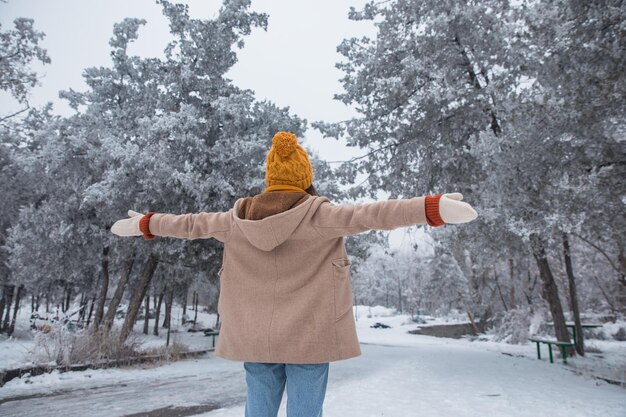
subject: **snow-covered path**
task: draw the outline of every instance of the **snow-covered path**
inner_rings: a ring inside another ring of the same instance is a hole
[[[426,337],[419,346],[405,347],[362,344],[363,356],[331,364],[327,395],[324,408],[326,417],[346,417],[391,416],[395,417],[466,416],[575,416],[626,416],[626,393],[623,389],[574,375],[557,365],[475,349],[450,341]],[[205,417],[243,417],[242,405],[206,413]],[[284,416],[286,403],[284,397],[279,416]]]
[[[332,362],[324,411],[325,417],[410,416],[426,417],[447,415],[462,416],[601,416],[606,417],[626,415],[626,390],[577,375],[559,365],[499,353],[478,348],[459,341],[418,336],[415,346],[392,346],[362,344],[363,355],[346,361]],[[210,354],[203,358],[178,362],[160,367],[141,369],[116,369],[57,374],[30,378],[31,383],[15,380],[0,389],[0,416],[124,416],[136,414],[145,416],[188,415],[242,417],[245,398],[245,384],[242,364],[235,362],[225,361]],[[285,396],[278,416],[285,416]],[[165,407],[180,407],[176,415]],[[161,412],[141,413],[160,408]]]
[[[121,416],[173,406],[206,405],[206,410],[239,403],[245,400],[245,385],[240,368],[237,363],[222,360],[210,354],[198,359],[185,360],[158,367],[142,367],[120,369],[88,370],[83,372],[57,373],[30,378],[31,384],[20,383],[15,385],[16,380],[11,381],[0,390],[0,416],[111,416]]]

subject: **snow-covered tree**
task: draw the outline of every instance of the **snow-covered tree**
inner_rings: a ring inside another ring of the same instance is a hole
[[[249,11],[249,1],[225,1],[214,19],[191,19],[187,6],[159,0],[174,39],[166,45],[164,59],[144,58],[129,54],[129,45],[139,37],[144,20],[130,17],[115,25],[110,42],[112,63],[110,67],[87,68],[83,73],[88,88],[84,91],[67,90],[60,93],[75,111],[73,115],[45,125],[39,133],[42,145],[22,159],[24,169],[42,176],[40,201],[30,203],[12,226],[9,247],[13,271],[29,281],[31,291],[40,291],[44,285],[64,285],[66,305],[77,291],[84,293],[82,299],[91,301],[95,324],[106,323],[108,328],[125,292],[131,301],[121,338],[130,331],[144,298],[149,295],[150,282],[157,271],[165,277],[153,286],[158,294],[165,285],[180,294],[197,275],[213,275],[221,263],[221,245],[211,240],[191,241],[168,239],[150,241],[118,239],[109,230],[111,224],[132,209],[141,212],[154,211],[178,214],[203,211],[226,211],[237,198],[262,191],[266,153],[275,131],[288,130],[301,136],[306,128],[306,121],[269,102],[255,100],[253,91],[238,88],[225,75],[236,61],[236,49],[244,46],[243,38],[255,27],[266,28],[268,16]],[[313,156],[317,189],[335,197],[340,195],[327,164]],[[34,254],[55,264],[30,274],[42,264],[29,262]],[[108,309],[104,302],[111,297]]]
[[[506,289],[526,286],[527,279],[516,271],[515,265],[524,265],[531,256],[543,284],[542,294],[549,306],[559,340],[568,340],[559,288],[550,258],[563,253],[563,240],[571,233],[595,236],[615,254],[624,253],[617,237],[624,235],[623,202],[620,180],[623,176],[624,92],[623,28],[624,10],[617,1],[604,5],[565,1],[543,2],[482,2],[399,0],[388,2],[369,2],[361,11],[351,10],[352,20],[372,20],[378,29],[375,38],[346,39],[338,48],[347,60],[337,65],[345,74],[342,80],[344,91],[335,97],[358,110],[359,116],[342,122],[314,124],[328,137],[345,137],[349,145],[363,147],[366,156],[347,161],[339,171],[348,183],[361,171],[369,177],[366,186],[351,190],[353,195],[373,195],[382,188],[393,197],[421,195],[426,193],[460,191],[478,209],[480,220],[453,231],[460,238],[443,240],[446,253],[451,253],[464,276],[488,277],[481,286],[499,287],[508,264],[512,264],[513,277]],[[516,298],[502,293],[502,308],[514,307]],[[622,280],[624,266],[615,267]],[[479,256],[488,256],[488,262],[477,262]]]
[[[33,61],[39,61],[44,64],[51,63],[46,50],[38,46],[45,34],[35,30],[33,19],[18,18],[13,21],[14,29],[0,32],[0,90],[11,95],[23,108],[0,115],[0,189],[3,197],[0,203],[0,285],[2,283],[0,303],[0,330],[12,333],[24,286],[14,277],[10,276],[9,264],[9,252],[6,246],[9,227],[17,220],[20,207],[34,198],[34,186],[18,162],[21,154],[36,146],[35,142],[29,140],[32,132],[40,127],[49,116],[50,105],[46,105],[42,110],[31,108],[28,102],[28,94],[32,88],[38,84],[37,73],[30,68]],[[14,117],[24,113],[23,122]],[[12,320],[10,315],[13,302],[14,304]]]
[[[17,115],[29,109],[28,96],[29,91],[38,84],[37,73],[30,68],[33,61],[37,61],[48,65],[51,61],[46,50],[39,45],[45,34],[35,29],[34,20],[27,18],[18,18],[13,21],[14,29],[2,31],[0,26],[0,90],[8,93],[24,107],[20,110],[0,115],[0,122],[4,122]]]

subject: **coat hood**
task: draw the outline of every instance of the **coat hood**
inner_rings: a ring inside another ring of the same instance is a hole
[[[263,251],[270,251],[285,242],[303,220],[315,198],[306,193],[298,193],[274,191],[240,199],[236,201],[233,211],[235,227],[239,227],[248,241],[254,246]]]

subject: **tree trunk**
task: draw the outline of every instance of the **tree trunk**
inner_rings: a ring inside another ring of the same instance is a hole
[[[109,245],[104,246],[102,254],[102,281],[97,301],[97,305],[93,324],[95,329],[98,329],[103,320],[105,303],[109,285],[109,273],[108,269],[109,263]]]
[[[530,266],[530,262],[528,262],[525,268],[527,272],[527,279],[525,283],[524,282],[524,287],[522,291],[524,295],[529,306],[531,306],[531,312],[533,309],[533,296],[536,285],[538,280],[538,276],[536,274],[535,276],[531,275]]]
[[[79,302],[79,312],[77,320],[80,321],[83,317],[83,306],[85,303],[86,295],[84,291],[83,292],[82,290],[81,295]]]
[[[167,331],[167,335],[166,346],[169,346],[170,342],[171,324],[171,312],[173,303],[173,299],[174,291],[172,286],[170,286],[170,290],[168,296],[168,301],[170,302],[166,302],[166,311],[167,309],[166,315],[168,319],[167,326],[168,330]]]
[[[69,310],[71,301],[72,291],[72,286],[69,284],[68,283],[66,290],[67,291],[66,294],[65,306],[63,312],[67,312]]]
[[[579,355],[584,356],[584,338],[578,303],[577,288],[573,271],[571,259],[571,252],[568,237],[566,233],[562,233],[563,246],[563,250],[565,263],[565,267],[568,280],[571,310],[575,325],[576,336],[576,350]]]
[[[476,335],[480,332],[478,327],[470,310],[468,308],[466,311],[468,317],[470,321],[471,326],[474,332],[474,335]]]
[[[182,316],[181,320],[183,326],[184,325],[186,321],[187,299],[188,299],[188,286],[185,286],[183,294],[183,309]]]
[[[80,307],[78,321],[82,323],[86,322],[85,321],[85,318],[87,314],[87,309],[89,302],[89,300],[87,294],[83,291],[81,294]]]
[[[0,330],[1,331],[5,331],[8,329],[10,316],[10,310],[12,305],[14,292],[16,287],[13,285],[6,285],[5,288],[5,313]]]
[[[86,326],[89,327],[93,313],[94,309],[95,302],[95,297],[96,296],[92,297],[90,303],[89,312],[87,318]]]
[[[472,85],[478,90],[482,90],[488,86],[489,82],[483,71],[476,74],[475,67],[481,67],[474,56],[470,56],[472,50],[468,50],[461,42],[459,35],[455,33],[454,40],[458,46],[464,62],[461,65],[465,67]],[[502,127],[496,109],[494,95],[490,94],[490,102],[487,108],[489,110],[491,118],[491,122],[490,126],[495,136],[499,136],[502,132]],[[479,74],[485,84],[486,85],[481,85],[481,81],[479,78]]]
[[[487,329],[488,323],[492,316],[492,311],[490,306],[488,305],[479,319],[479,321],[477,325],[480,331],[483,332]]]
[[[121,301],[131,274],[135,259],[136,253],[135,248],[133,250],[127,259],[121,276],[113,296],[109,304],[104,320],[104,324],[107,330],[111,328],[114,322],[116,315],[117,309]]]
[[[170,311],[169,304],[169,295],[172,290],[171,286],[169,286],[166,292],[166,296],[164,300],[165,304],[165,312],[163,321],[161,327],[166,328],[169,326],[168,324],[170,320],[169,315]]]
[[[623,241],[622,239],[618,237],[617,241],[618,247],[618,261],[621,267],[621,270],[619,271],[621,278],[620,280],[621,284],[626,286],[626,255]]]
[[[149,312],[150,306],[149,308],[150,302],[150,295],[146,293],[145,300],[145,313],[144,322],[143,333],[147,335],[148,335],[149,327]]]
[[[21,295],[25,286],[21,285],[17,288],[17,293],[15,297],[15,303],[13,315],[8,330],[7,328],[7,333],[10,337],[14,331],[18,310],[19,312],[19,307]]]
[[[155,320],[153,328],[153,333],[156,337],[160,334],[158,332],[159,326],[160,313],[162,302],[164,297],[164,293],[165,289],[164,289],[159,293],[158,298],[158,302],[155,302]]]
[[[95,310],[99,293],[98,288],[100,288],[100,284],[101,278],[99,275],[95,284],[93,294],[91,298],[91,302],[87,321],[86,326],[89,327],[92,319],[92,316]]]
[[[619,282],[621,283],[621,287],[616,290],[615,298],[618,302],[619,308],[622,314],[626,314],[626,255],[624,245],[623,236],[618,234],[617,238],[618,246],[618,261],[620,266],[618,272]]]
[[[496,271],[495,264],[491,267],[493,268],[494,276],[495,281],[497,290],[499,294],[500,298],[506,312],[507,311],[508,313],[508,307],[505,300],[500,287],[498,276]]]
[[[512,309],[516,309],[517,308],[515,283],[514,262],[513,258],[509,258],[509,267],[511,287],[509,293],[509,304]]]
[[[194,318],[193,322],[194,326],[195,326],[197,322],[198,308],[198,293],[194,291]]]
[[[538,267],[543,284],[543,295],[549,305],[551,314],[553,320],[555,333],[557,340],[563,342],[571,342],[569,333],[567,329],[562,307],[558,292],[558,288],[548,262],[547,255],[545,249],[545,244],[539,235],[534,233],[530,235],[531,244],[531,248]]]
[[[125,320],[120,335],[120,340],[124,342],[133,328],[140,307],[158,263],[158,256],[154,254],[151,254],[145,264],[141,274],[140,280],[131,298]]]
[[[3,321],[5,308],[6,304],[6,300],[8,293],[8,287],[9,286],[5,285],[2,288],[2,296],[0,299],[0,332],[2,332],[3,328]]]

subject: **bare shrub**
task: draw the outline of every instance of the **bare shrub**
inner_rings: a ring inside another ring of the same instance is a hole
[[[191,350],[189,346],[178,341],[174,341],[168,346],[161,346],[149,348],[142,351],[142,354],[146,356],[163,356],[163,360],[176,360],[181,358],[182,354],[188,353]]]
[[[494,336],[494,340],[499,342],[504,341],[511,344],[519,344],[526,343],[530,335],[531,321],[531,312],[527,309],[516,309],[514,310],[510,310],[502,314],[495,322],[494,326],[491,331]]]
[[[618,341],[626,341],[626,330],[624,327],[620,327],[617,332],[613,335],[613,338]]]
[[[35,337],[34,358],[40,362],[52,362],[58,365],[66,366],[84,363],[96,363],[100,361],[123,360],[140,355],[139,351],[143,341],[138,335],[131,333],[124,342],[120,342],[120,334],[119,329],[114,328],[109,331],[88,329],[76,331],[69,330],[61,323],[50,326],[47,332],[40,332]]]
[[[92,329],[81,332],[75,340],[75,343],[72,351],[74,363],[78,363],[86,361],[113,360],[122,361],[131,357],[140,356],[140,349],[143,343],[143,339],[137,334],[131,332],[124,342],[120,342],[120,331],[117,327],[107,331],[102,329],[97,331]]]
[[[33,350],[33,354],[35,362],[42,362],[58,364],[65,364],[70,363],[71,350],[76,336],[73,332],[71,332],[63,325],[57,323],[50,325],[46,325],[45,331],[37,332],[35,336],[35,342]]]

